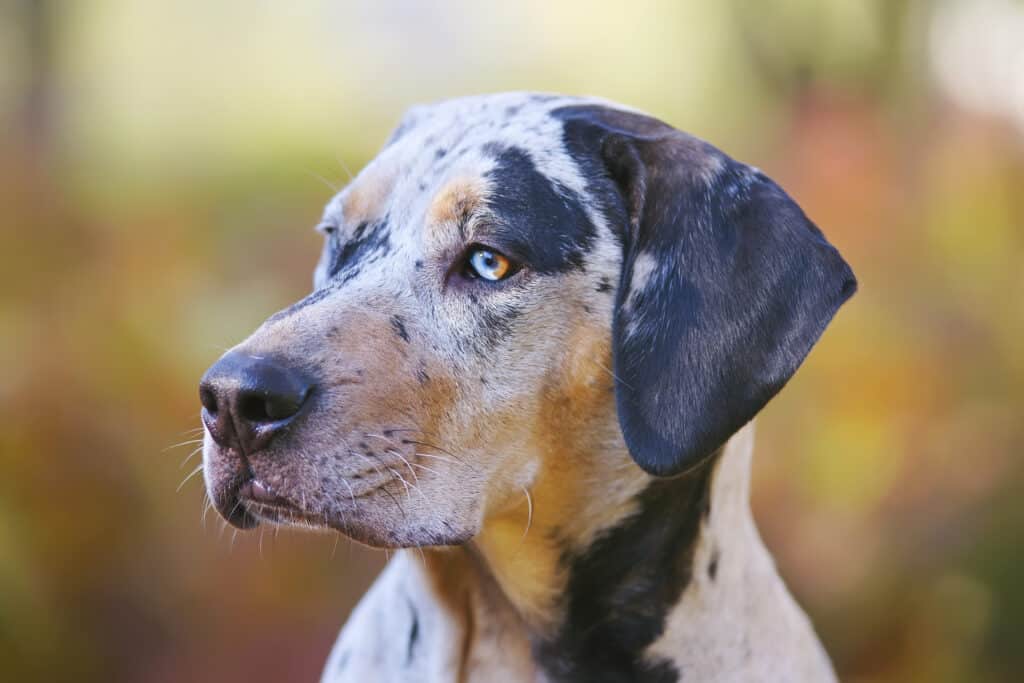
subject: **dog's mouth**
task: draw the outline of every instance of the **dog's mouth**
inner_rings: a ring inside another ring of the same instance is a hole
[[[298,525],[306,527],[326,528],[332,526],[329,519],[324,515],[307,511],[284,496],[279,494],[268,484],[256,477],[252,477],[241,483],[235,494],[237,510],[235,517],[240,511],[244,516],[243,523],[249,523],[242,528],[250,528],[264,522]],[[228,522],[235,523],[230,517]]]
[[[379,466],[375,464],[372,470],[353,473],[344,478],[345,490],[338,502],[346,508],[341,517],[312,509],[294,500],[294,496],[271,485],[248,465],[231,477],[212,487],[210,492],[214,505],[229,524],[241,530],[251,529],[263,523],[297,526],[309,529],[334,529],[347,533],[348,527],[344,515],[358,515],[364,500],[379,492],[389,484],[402,478],[400,473],[383,461]]]

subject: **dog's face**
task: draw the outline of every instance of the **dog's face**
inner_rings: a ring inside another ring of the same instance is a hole
[[[852,278],[842,261],[776,185],[709,146],[641,115],[594,102],[514,93],[453,101],[412,111],[376,158],[327,206],[319,228],[325,239],[311,295],[271,318],[214,366],[204,379],[205,477],[214,506],[232,523],[246,528],[264,519],[333,528],[374,546],[459,544],[476,535],[486,517],[517,501],[543,470],[570,473],[574,464],[557,458],[585,458],[626,445],[639,466],[655,475],[677,472],[704,458],[756,412],[791,375],[840,303],[852,292]]]

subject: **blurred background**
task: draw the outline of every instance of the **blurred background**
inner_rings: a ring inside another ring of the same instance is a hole
[[[760,418],[754,505],[762,530],[796,596],[809,611],[844,681],[1018,681],[1024,665],[1024,308],[1024,3],[1012,0],[803,0],[696,2],[355,2],[4,0],[0,5],[0,676],[5,681],[259,681],[316,679],[339,625],[386,557],[330,537],[268,532],[233,535],[212,512],[204,521],[201,476],[189,478],[198,417],[197,379],[208,364],[271,313],[306,294],[320,241],[311,229],[327,199],[376,152],[406,106],[484,90],[533,89],[605,96],[650,112],[760,167],[786,187],[851,262],[862,284],[801,371]]]

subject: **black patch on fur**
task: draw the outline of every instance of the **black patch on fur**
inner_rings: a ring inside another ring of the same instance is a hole
[[[411,340],[403,320],[399,315],[393,315],[390,319],[391,326],[395,332],[403,341],[408,342]]]
[[[707,569],[708,576],[711,581],[715,581],[719,563],[720,555],[719,551],[716,549],[712,551],[710,560]]]
[[[613,290],[613,286],[608,277],[602,276],[599,283],[596,288],[596,292],[603,293],[609,292]]]
[[[734,160],[717,149],[648,116],[591,105],[559,108],[552,115],[564,121],[565,143],[588,180],[588,186],[623,242],[623,267],[618,288],[612,339],[618,413],[625,440],[635,461],[649,473],[667,476],[684,470],[710,455],[767,403],[791,377],[842,303],[856,290],[856,282],[847,264],[787,194],[763,174]],[[640,256],[655,260],[655,267],[641,288],[631,292],[634,265]]]
[[[543,274],[559,273],[581,268],[595,238],[595,230],[585,211],[582,198],[568,188],[539,172],[529,154],[519,147],[502,147],[491,144],[484,147],[485,151],[495,155],[495,166],[488,174],[493,188],[487,202],[496,220],[490,231],[499,247],[512,258],[526,264],[534,271]]]
[[[313,292],[309,295],[294,304],[274,314],[268,318],[266,322],[270,323],[291,316],[304,308],[314,304],[326,298],[337,290],[337,286],[333,283],[327,283],[329,284]]]
[[[534,655],[541,666],[555,681],[601,683],[667,683],[679,680],[679,673],[671,662],[645,659],[643,653],[663,632],[668,612],[675,606],[693,576],[694,552],[700,535],[704,499],[710,495],[710,479],[717,456],[690,472],[675,478],[655,480],[640,495],[638,512],[598,538],[582,555],[565,557],[569,572],[564,621],[555,637],[534,643]]]
[[[378,221],[360,223],[353,232],[352,236],[341,246],[332,251],[327,271],[329,279],[343,284],[358,275],[363,266],[376,260],[390,252],[390,229],[386,217]]]
[[[419,633],[419,626],[418,615],[416,611],[415,606],[407,597],[408,604],[411,614],[412,621],[409,634],[406,655],[406,667],[412,663],[414,654],[414,649],[418,639]]]
[[[416,377],[418,381],[421,385],[425,385],[430,381],[430,377],[424,368],[420,367],[416,372]]]

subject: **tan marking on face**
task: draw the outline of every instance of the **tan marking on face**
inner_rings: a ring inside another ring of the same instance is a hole
[[[397,174],[394,169],[379,161],[367,167],[359,175],[343,199],[342,210],[347,221],[358,222],[370,220],[381,217],[387,204],[387,199],[393,188]]]
[[[584,549],[601,530],[612,526],[634,510],[635,496],[650,479],[627,458],[598,457],[620,441],[615,415],[609,332],[606,325],[597,321],[566,322],[575,328],[568,332],[566,348],[570,349],[543,392],[543,397],[536,414],[516,416],[533,425],[532,447],[541,454],[529,487],[532,504],[532,516],[524,494],[506,512],[490,517],[476,540],[503,591],[522,613],[539,629],[556,628],[561,598],[567,578],[563,552]],[[524,537],[527,521],[531,529]]]
[[[426,226],[428,231],[435,231],[458,224],[464,220],[483,202],[486,190],[484,179],[477,177],[461,177],[448,182],[435,196],[428,210]]]

